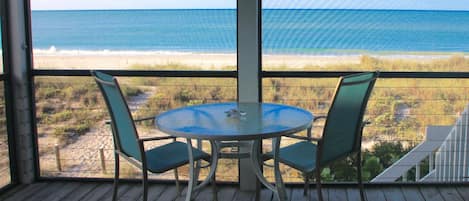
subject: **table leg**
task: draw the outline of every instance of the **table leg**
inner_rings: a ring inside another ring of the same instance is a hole
[[[189,165],[189,178],[185,201],[191,201],[192,195],[194,189],[194,185],[196,181],[193,180],[197,179],[195,177],[194,159],[192,149],[192,142],[190,138],[186,138],[188,151]]]
[[[204,180],[204,181],[194,188],[194,190],[198,190],[206,185],[210,182],[211,182],[212,178],[214,178],[216,172],[218,160],[218,154],[219,149],[216,143],[214,143],[216,142],[211,140],[210,142],[211,146],[211,159],[210,170],[207,176]]]
[[[277,137],[273,139],[272,143],[272,147],[274,155],[274,169],[276,188],[277,188],[277,192],[276,194],[279,201],[287,200],[286,191],[285,193],[285,188],[280,170],[279,165],[279,159],[278,161],[279,153],[279,149],[280,145],[281,137]]]
[[[218,159],[218,148],[215,142],[211,141],[212,156],[211,160],[210,169],[209,173],[203,182],[198,185],[197,184],[197,172],[198,164],[195,164],[193,155],[192,150],[192,143],[191,139],[187,138],[186,137],[188,151],[189,163],[189,178],[185,201],[191,201],[192,197],[192,193],[198,190],[208,184],[214,177],[216,171]]]
[[[287,200],[285,189],[279,168],[278,154],[279,150],[280,142],[280,137],[273,139],[274,162],[275,180],[275,186],[271,185],[266,179],[263,174],[260,168],[261,161],[259,159],[259,151],[261,140],[252,140],[251,159],[251,163],[253,170],[255,173],[260,182],[269,189],[272,190],[279,201],[283,201]]]

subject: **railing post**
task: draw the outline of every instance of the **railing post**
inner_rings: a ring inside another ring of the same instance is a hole
[[[434,152],[432,151],[429,155],[429,164],[428,169],[429,167],[429,172],[433,170],[434,166],[433,167],[434,159]]]
[[[106,168],[105,159],[104,150],[104,146],[102,146],[99,148],[99,152],[101,164],[102,173],[105,174],[106,174]]]
[[[62,171],[60,158],[60,154],[59,145],[57,144],[56,143],[54,147],[55,151],[56,161],[57,170],[61,172]]]
[[[416,166],[415,167],[415,180],[416,182],[420,180],[420,162],[417,162]]]

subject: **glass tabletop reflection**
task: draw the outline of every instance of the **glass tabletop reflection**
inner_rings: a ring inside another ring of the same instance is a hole
[[[157,116],[155,123],[160,130],[174,136],[181,137],[201,139],[224,140],[248,140],[277,137],[294,133],[304,130],[310,126],[314,116],[309,112],[303,109],[296,107],[282,104],[264,103],[246,103],[230,102],[228,103],[221,103],[205,104],[183,107],[167,111]]]

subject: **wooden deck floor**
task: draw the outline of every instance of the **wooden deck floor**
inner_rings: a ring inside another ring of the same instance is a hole
[[[111,200],[112,187],[112,183],[76,182],[40,182],[34,184],[18,186],[8,191],[0,196],[0,200],[7,201],[89,201]],[[400,187],[391,186],[387,187],[366,187],[366,195],[369,201],[469,201],[469,186],[404,186]],[[177,201],[184,200],[183,196],[176,197],[176,189],[174,185],[152,184],[149,190],[149,200],[154,201]],[[324,193],[326,201],[352,201],[359,200],[358,190],[354,188],[342,187],[326,187]],[[241,191],[234,186],[228,186],[224,185],[218,187],[218,201],[249,201],[254,200],[254,193]],[[131,201],[141,200],[141,186],[137,184],[122,184],[120,187],[120,200]],[[303,196],[301,188],[288,188],[287,192],[290,201],[307,201],[307,198]],[[211,200],[211,189],[207,188],[196,194],[196,201],[204,201]],[[261,195],[261,201],[266,201],[275,200],[269,190],[262,190]],[[312,200],[317,200],[314,189],[312,189]]]

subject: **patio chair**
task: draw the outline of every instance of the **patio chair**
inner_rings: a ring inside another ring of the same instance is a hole
[[[368,123],[363,118],[370,93],[378,76],[379,72],[369,72],[365,73],[355,74],[341,77],[337,86],[333,100],[329,110],[326,116],[319,116],[314,118],[313,123],[320,119],[325,119],[322,137],[318,139],[311,137],[311,127],[308,131],[307,137],[294,135],[287,136],[303,140],[300,142],[281,148],[279,154],[279,161],[303,173],[305,182],[304,187],[304,194],[310,196],[309,189],[309,178],[314,176],[316,180],[318,199],[322,201],[323,199],[321,187],[321,172],[322,168],[337,160],[343,159],[351,155],[356,154],[357,177],[361,200],[365,200],[361,175],[361,144],[363,127]],[[268,153],[267,156],[272,159],[272,153]]]
[[[146,201],[148,196],[148,171],[155,173],[161,173],[174,169],[176,185],[179,193],[179,185],[177,168],[181,166],[189,163],[188,148],[186,143],[176,141],[174,137],[168,136],[144,138],[140,138],[137,132],[134,122],[139,120],[134,121],[119,86],[117,79],[110,75],[96,71],[91,71],[104,97],[111,119],[110,123],[114,142],[115,172],[113,194],[112,200],[116,200],[119,180],[119,157],[121,157],[142,170],[143,180],[143,200]],[[144,146],[144,142],[159,140],[166,140],[173,139],[170,143],[157,147],[145,150]],[[192,148],[194,161],[203,160],[210,161],[210,155],[196,148]],[[142,119],[145,120],[155,119],[153,117]]]

